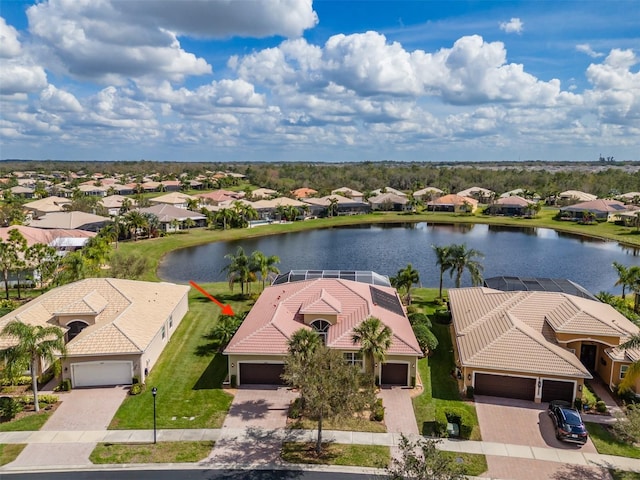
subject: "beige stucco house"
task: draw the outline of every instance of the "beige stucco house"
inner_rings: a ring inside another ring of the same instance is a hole
[[[64,379],[70,379],[73,387],[84,387],[131,384],[134,376],[143,382],[188,310],[188,286],[166,283],[146,282],[108,278],[90,278],[53,289],[0,318],[0,330],[8,322],[16,320],[33,325],[53,325],[61,327],[65,332],[67,355],[62,361],[62,375]],[[12,344],[11,338],[0,338],[0,349]],[[41,365],[39,373],[49,366]]]
[[[272,286],[265,289],[224,351],[228,358],[229,375],[237,380],[237,384],[282,384],[281,374],[284,370],[284,363],[288,350],[288,343],[293,333],[302,328],[316,331],[328,347],[342,351],[346,360],[363,368],[363,360],[359,352],[360,345],[352,343],[352,330],[369,317],[377,317],[392,330],[393,337],[384,362],[375,366],[377,376],[382,384],[409,386],[415,381],[417,361],[422,354],[406,314],[396,290],[389,286],[388,279],[372,272],[349,272],[293,271],[278,277]]]
[[[617,347],[632,335],[639,333],[639,328],[608,304],[564,293],[532,291],[501,291],[483,287],[449,289],[455,359],[460,372],[462,389],[473,387],[475,394],[524,399],[537,402],[561,399],[571,401],[581,397],[584,382],[597,374],[612,390],[619,383],[628,365],[640,357],[640,351],[622,351]]]

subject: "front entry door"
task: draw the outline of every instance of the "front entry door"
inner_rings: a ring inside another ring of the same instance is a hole
[[[580,356],[580,360],[583,365],[590,371],[595,371],[596,362],[596,357],[597,347],[596,345],[582,344],[581,349]]]

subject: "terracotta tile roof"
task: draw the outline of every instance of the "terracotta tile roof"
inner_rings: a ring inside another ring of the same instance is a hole
[[[535,202],[526,199],[516,195],[506,197],[502,197],[495,201],[495,204],[500,205],[506,205],[519,206],[526,207],[535,204]]]
[[[534,373],[553,373],[566,376],[590,378],[590,374],[575,355],[564,348],[556,341],[555,332],[561,332],[590,335],[608,335],[622,339],[638,331],[637,327],[610,306],[599,302],[556,292],[504,292],[482,287],[449,289],[449,295],[456,340],[462,364],[471,367]]]
[[[148,201],[152,202],[150,203],[159,204],[157,203],[174,205],[177,204],[186,204],[190,200],[198,200],[196,197],[179,192],[172,192],[167,194],[153,198]]]
[[[348,280],[334,279],[314,279],[284,284],[274,285],[265,289],[225,350],[226,354],[286,354],[289,339],[293,333],[301,328],[310,328],[303,323],[303,312],[311,313],[337,315],[337,322],[328,329],[327,336],[328,347],[354,351],[360,348],[351,341],[353,329],[370,316],[377,317],[393,331],[393,339],[388,354],[422,355],[408,319],[404,314],[395,313],[380,305],[375,304],[372,298],[371,288],[375,288],[400,301],[395,290],[389,287],[375,286]]]
[[[60,239],[73,238],[93,238],[97,233],[82,230],[72,229],[43,229],[29,226],[17,225],[8,227],[0,227],[0,239],[7,240],[11,230],[16,229],[24,236],[27,241],[27,245],[31,246],[38,243],[54,246]]]
[[[429,202],[428,201],[428,205],[461,205],[466,202],[472,205],[478,205],[479,202],[475,199],[470,197],[464,197],[459,195],[453,194],[448,194],[440,197]]]
[[[15,319],[33,325],[57,325],[56,315],[60,313],[95,314],[95,324],[87,326],[81,333],[67,344],[68,355],[96,355],[129,352],[140,352],[145,350],[178,304],[188,292],[189,287],[181,285],[107,278],[90,278],[56,288],[49,291],[6,315],[0,319],[0,330],[8,322]]]
[[[90,224],[96,224],[109,222],[110,218],[79,211],[71,211],[69,212],[54,212],[48,213],[40,219],[32,221],[30,225],[34,227],[43,228],[50,228],[75,229]]]

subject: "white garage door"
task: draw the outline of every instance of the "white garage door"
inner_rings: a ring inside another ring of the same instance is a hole
[[[101,362],[93,362],[77,363],[71,364],[72,378],[72,383],[73,387],[106,386],[113,385],[127,385],[132,383],[132,361],[103,361]]]

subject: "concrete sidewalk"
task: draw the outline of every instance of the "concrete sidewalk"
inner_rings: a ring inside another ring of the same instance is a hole
[[[571,450],[525,446],[491,442],[442,439],[439,448],[446,451],[525,459],[531,459],[575,465],[594,466],[640,472],[640,459],[636,459],[593,453],[583,453],[579,449]],[[41,444],[54,443],[98,443],[102,442],[117,443],[151,443],[153,439],[153,430],[110,430],[108,431],[43,431],[21,432],[0,432],[0,444],[19,443],[37,443]],[[341,444],[380,445],[392,447],[399,444],[401,437],[400,433],[376,433],[341,431],[323,431],[323,437],[325,441]],[[221,429],[207,429],[177,430],[157,430],[157,441],[193,441],[208,440],[215,441],[220,438]],[[287,441],[314,441],[316,437],[316,430],[264,429],[263,434]],[[236,429],[232,432],[238,439],[252,434],[244,429]],[[10,471],[18,467],[4,466],[0,471]],[[422,438],[418,435],[408,435],[412,439]]]

